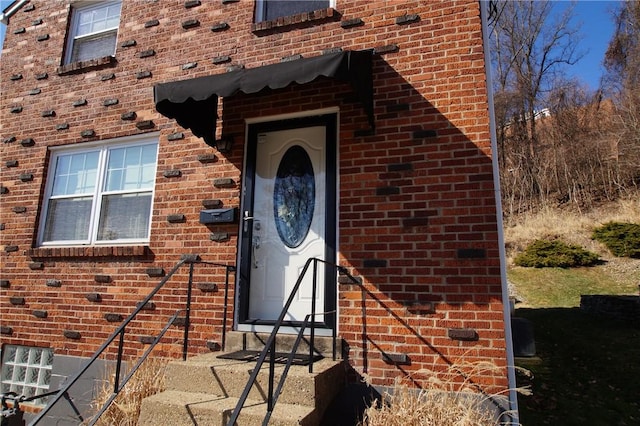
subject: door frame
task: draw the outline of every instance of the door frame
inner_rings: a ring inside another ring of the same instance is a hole
[[[248,211],[253,212],[254,186],[257,141],[259,133],[316,126],[326,126],[325,155],[325,181],[323,186],[325,191],[325,246],[324,255],[327,262],[336,263],[338,249],[337,245],[338,237],[337,217],[338,191],[337,155],[338,151],[338,109],[331,109],[307,112],[303,115],[298,114],[246,120],[246,135],[241,196],[241,212]],[[259,331],[268,331],[276,321],[249,321],[249,305],[251,273],[250,262],[246,260],[250,253],[253,227],[249,226],[245,228],[242,212],[240,218],[238,240],[235,309],[234,321],[236,329]],[[337,323],[337,273],[333,267],[325,264],[325,289],[324,306],[318,307],[319,311],[329,312],[334,311],[335,315],[324,315],[324,321],[315,323],[317,328],[334,329]],[[302,322],[285,322],[284,326],[295,327]]]

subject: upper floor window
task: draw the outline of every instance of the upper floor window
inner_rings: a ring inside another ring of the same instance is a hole
[[[331,5],[332,1],[311,0],[256,0],[256,22],[268,21],[275,20],[280,17],[293,16],[302,13],[310,12],[323,9],[328,9]]]
[[[120,20],[121,0],[117,1],[99,1],[83,2],[73,8],[65,62],[66,64],[115,55],[117,34]]]
[[[41,244],[46,245],[70,245],[116,243],[144,243],[149,241],[152,202],[156,170],[158,144],[156,140],[138,138],[137,140],[90,147],[57,150],[52,153],[41,225]]]

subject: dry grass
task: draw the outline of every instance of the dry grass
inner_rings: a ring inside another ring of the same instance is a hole
[[[141,366],[118,395],[111,405],[95,424],[99,426],[136,426],[138,419],[143,399],[164,390],[164,373],[168,360],[159,358],[148,358]],[[95,409],[99,410],[107,399],[111,396],[113,389],[114,371],[108,371],[98,391],[96,399],[93,404]]]
[[[622,222],[640,223],[640,193],[633,197],[603,205],[588,212],[584,212],[547,208],[517,216],[505,221],[504,234],[508,260],[511,265],[514,256],[523,251],[531,242],[537,239],[560,239],[566,243],[578,245],[588,250],[598,254],[607,261],[615,259],[609,252],[603,244],[591,239],[592,232],[597,227],[611,221]]]
[[[539,211],[528,213],[511,218],[505,222],[505,241],[507,248],[507,253],[510,258],[517,252],[522,251],[528,244],[537,239],[561,239],[567,243],[580,245],[586,249],[606,256],[607,252],[603,245],[591,239],[591,235],[594,228],[610,221],[640,223],[640,195],[633,198],[622,200],[605,205],[587,212],[580,212],[547,207]]]
[[[551,271],[531,271],[513,266],[513,258],[536,239],[559,239],[566,243],[577,245],[600,256],[604,264],[583,273],[591,272],[600,274],[603,280],[602,285],[594,286],[599,288],[609,282],[614,282],[622,289],[614,294],[625,294],[636,291],[640,278],[640,259],[620,258],[613,256],[603,244],[591,238],[593,229],[610,221],[640,223],[640,191],[629,198],[605,204],[586,212],[573,211],[566,209],[548,208],[514,217],[505,222],[504,232],[510,280],[515,280],[512,292],[528,306],[527,302],[534,303],[534,299],[547,300],[542,306],[547,306],[547,303],[555,303],[555,298],[548,299],[549,294],[543,294],[546,285],[551,285],[556,293],[564,294],[564,289],[574,288],[581,294],[588,294],[581,287],[588,287],[566,281]],[[544,280],[552,280],[543,285],[535,282],[534,276]],[[570,307],[579,301],[579,293],[576,300],[570,301]],[[532,297],[531,291],[541,297]],[[551,278],[545,276],[552,273]],[[515,279],[520,276],[520,280]]]
[[[392,390],[384,395],[384,401],[376,400],[365,412],[360,426],[496,426],[505,423],[499,423],[497,407],[492,400],[505,400],[502,395],[490,395],[479,393],[471,378],[475,375],[499,369],[492,364],[485,362],[464,366],[458,365],[450,367],[444,374],[431,371],[426,372],[428,379],[420,390],[413,388],[401,379],[396,379],[396,384]],[[460,377],[468,378],[461,383]],[[465,375],[460,373],[466,370]],[[527,393],[523,388],[522,392]]]

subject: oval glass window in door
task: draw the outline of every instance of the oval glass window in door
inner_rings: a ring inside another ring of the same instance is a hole
[[[289,148],[283,156],[279,164],[274,184],[273,204],[276,229],[280,238],[285,245],[291,248],[299,246],[304,240],[310,229],[313,216],[315,200],[315,177],[311,160],[303,147],[296,145]]]

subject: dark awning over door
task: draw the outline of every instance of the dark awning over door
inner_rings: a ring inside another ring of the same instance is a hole
[[[168,83],[158,84],[154,87],[156,110],[168,118],[174,118],[182,127],[190,129],[193,134],[204,139],[207,144],[214,146],[216,116],[218,97],[227,97],[239,92],[249,94],[258,92],[265,88],[277,89],[285,87],[294,82],[301,84],[309,83],[320,77],[327,77],[349,82],[363,105],[371,126],[373,127],[372,51],[342,51],[310,58],[306,58],[249,69],[243,69],[221,74]]]

